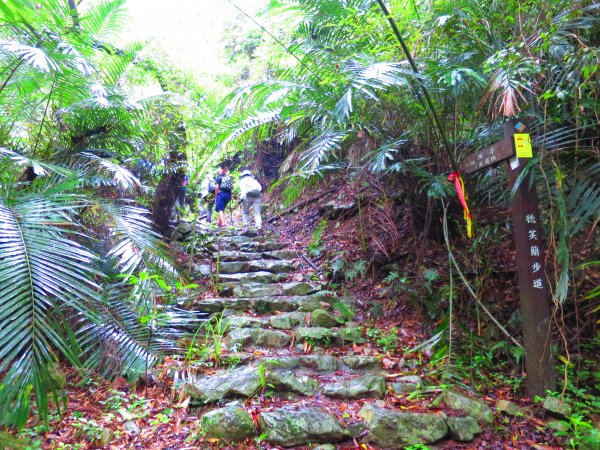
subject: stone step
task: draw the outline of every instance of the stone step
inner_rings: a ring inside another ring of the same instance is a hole
[[[481,428],[473,416],[449,417],[444,414],[438,414],[422,412],[409,412],[394,408],[385,407],[377,401],[365,403],[358,414],[358,420],[344,417],[322,408],[318,400],[303,400],[276,406],[262,406],[258,418],[258,427],[255,427],[251,414],[238,401],[206,413],[201,417],[202,429],[209,438],[220,439],[228,445],[259,435],[267,442],[280,448],[321,445],[315,449],[327,450],[337,448],[335,444],[352,445],[352,439],[368,444],[369,448],[398,449],[409,447],[429,448],[428,445],[436,446],[443,439],[450,437],[459,442],[472,441],[477,434],[481,433]]]
[[[206,248],[213,253],[235,251],[242,252],[273,252],[287,249],[288,245],[284,243],[277,242],[258,237],[253,239],[249,237],[244,236],[218,237],[207,245]]]
[[[257,366],[261,363],[266,369],[277,370],[291,370],[295,373],[319,376],[326,374],[361,374],[372,373],[379,374],[383,373],[381,359],[375,356],[357,355],[336,356],[325,354],[318,354],[290,355],[289,351],[285,350],[280,354],[260,355],[262,354],[241,352],[223,353],[220,357],[221,366],[226,367]],[[422,381],[419,376],[407,375],[391,379],[390,388],[394,393],[402,393],[411,392],[421,387]]]
[[[301,311],[308,312],[323,308],[329,308],[338,300],[330,296],[313,294],[304,296],[285,296],[241,298],[237,297],[228,297],[208,298],[196,300],[193,305],[193,309],[206,312],[220,312],[227,309],[240,311],[253,311],[259,313]]]
[[[232,331],[227,334],[226,340],[228,349],[238,351],[251,346],[267,348],[281,348],[288,347],[291,343],[293,336],[282,331],[259,328],[240,328]]]
[[[346,345],[350,343],[364,343],[366,340],[363,335],[363,327],[353,326],[354,327],[336,328],[314,327],[298,327],[294,330],[288,331],[274,330],[263,328],[241,328],[235,329],[229,332],[226,339],[229,350],[239,351],[243,349],[264,347],[269,348],[284,348],[289,346],[293,339],[299,343],[299,350],[302,351],[304,341],[315,347],[326,347]]]
[[[351,373],[382,372],[381,361],[377,357],[360,355],[356,356],[345,356],[339,357],[331,355],[327,355],[309,354],[310,355],[288,356],[274,356],[263,359],[263,364],[270,369],[286,369],[293,370],[299,373],[314,373],[318,374],[325,373]]]
[[[329,443],[343,441],[351,438],[352,434],[342,422],[332,414],[318,407],[302,405],[290,405],[276,408],[270,411],[261,410],[258,420],[257,430],[251,415],[239,404],[233,403],[225,407],[206,412],[201,418],[202,429],[209,438],[221,440],[223,444],[230,448],[231,443],[239,442],[259,434],[264,439],[279,448],[303,446],[305,444],[317,444],[322,443],[328,445],[314,449],[336,448]]]
[[[271,370],[259,364],[258,366],[244,366],[221,372],[211,376],[202,376],[185,383],[184,388],[191,397],[204,403],[212,403],[227,398],[238,398],[242,397],[249,398],[262,391],[268,389],[307,396],[315,394],[320,386],[319,382],[305,374],[297,375],[288,370]]]
[[[213,230],[215,236],[223,238],[233,238],[242,237],[253,238],[257,238],[260,236],[256,230],[252,229],[245,231],[240,227],[226,227],[224,228],[216,228]],[[264,235],[263,239],[267,238]]]
[[[352,325],[341,328],[329,328],[316,326],[312,327],[297,327],[294,332],[297,341],[301,342],[305,341],[315,345],[325,346],[334,344],[337,345],[344,345],[350,343],[357,343],[357,344],[366,342],[366,339],[363,335],[363,328],[360,326],[355,326]]]
[[[267,412],[261,412],[259,416],[259,427],[267,442],[284,447],[290,447],[308,444],[325,444],[341,442],[351,438],[351,433],[343,423],[332,414],[320,408],[303,406],[297,407],[290,406]]]
[[[253,252],[229,251],[222,251],[218,256],[219,260],[225,262],[237,262],[257,260],[265,259],[270,260],[293,260],[297,257],[297,253],[294,251],[279,250],[277,251]]]
[[[272,296],[299,296],[313,294],[321,290],[321,286],[317,284],[313,284],[305,282],[286,282],[277,284],[271,283],[223,283],[221,286],[220,296],[233,296],[243,298],[252,298]]]
[[[305,323],[307,314],[299,311],[294,311],[278,315],[263,317],[256,317],[245,315],[233,315],[225,317],[222,322],[229,330],[233,329],[248,328],[271,328],[286,330],[290,330],[299,325]]]
[[[318,307],[309,314],[301,311],[286,312],[275,315],[258,317],[247,314],[242,315],[228,314],[223,318],[223,324],[226,324],[229,329],[238,328],[272,328],[286,330],[290,330],[302,325],[324,328],[334,328],[343,325],[346,321],[345,319]]]
[[[275,283],[283,281],[287,278],[287,274],[275,273],[264,271],[258,271],[256,272],[241,273],[225,274],[220,274],[218,278],[222,282],[254,283],[258,282],[263,283]]]
[[[322,385],[321,393],[326,396],[335,398],[348,399],[381,398],[387,393],[387,382],[385,377],[378,375],[367,374],[346,380],[342,380],[329,382]]]
[[[289,260],[253,260],[249,261],[223,262],[218,263],[218,269],[220,274],[243,274],[261,272],[267,272],[277,274],[286,274],[295,270],[296,269],[293,261]]]
[[[260,391],[275,391],[279,393],[287,393],[311,396],[318,393],[333,398],[354,399],[377,398],[383,397],[387,392],[388,388],[386,378],[381,374],[364,374],[354,375],[349,373],[343,374],[327,375],[327,382],[321,382],[318,378],[323,375],[323,371],[317,372],[311,370],[300,372],[287,366],[280,363],[275,359],[262,361],[257,366],[244,366],[222,371],[216,374],[208,376],[201,376],[186,382],[184,387],[191,397],[205,403],[210,403],[227,398],[252,397]],[[329,361],[312,359],[307,362],[323,367],[330,363],[334,360]]]

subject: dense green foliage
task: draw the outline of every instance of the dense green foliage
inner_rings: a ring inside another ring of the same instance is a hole
[[[293,173],[287,182],[288,201],[299,196],[308,179],[330,171],[367,169],[376,172],[413,174],[425,184],[422,190],[432,197],[446,196],[450,189],[440,174],[448,174],[465,156],[500,138],[503,118],[524,115],[531,118],[538,155],[527,168],[541,176],[541,193],[547,230],[556,246],[554,299],[563,304],[569,295],[570,243],[599,218],[600,200],[598,145],[598,4],[574,1],[516,2],[439,1],[427,3],[395,1],[391,5],[392,15],[415,61],[412,67],[376,1],[292,1],[279,3],[274,11],[296,18],[297,25],[285,43],[287,52],[294,56],[283,65],[271,69],[271,76],[262,82],[240,87],[222,102],[222,118],[215,144],[221,147],[252,139],[274,138],[283,144],[295,143],[281,169],[282,174]],[[509,197],[502,177],[490,169],[471,181],[479,187],[470,195],[474,204],[491,199],[498,205],[504,205]],[[423,101],[429,93],[432,103]]]
[[[111,39],[124,22],[124,1],[103,1],[83,11],[70,10],[67,1],[49,0],[44,2],[10,1],[0,4],[0,229],[0,298],[0,423],[23,425],[28,417],[33,390],[38,412],[45,417],[48,410],[48,393],[52,392],[56,406],[64,386],[56,381],[55,364],[66,359],[76,367],[92,369],[108,375],[118,373],[135,376],[147,370],[163,350],[172,351],[172,338],[178,334],[168,326],[189,320],[175,312],[170,315],[156,310],[156,297],[170,298],[169,282],[177,280],[165,247],[153,228],[147,212],[132,201],[145,188],[131,170],[142,155],[159,162],[167,154],[170,123],[157,128],[154,102],[138,102],[126,91],[124,81],[141,47],[138,43],[120,47]],[[160,114],[167,107],[177,112],[176,105],[162,100]],[[157,271],[165,291],[147,271]],[[162,331],[169,332],[170,340],[162,339]],[[135,273],[135,285],[127,280]],[[166,135],[167,144],[158,143]]]

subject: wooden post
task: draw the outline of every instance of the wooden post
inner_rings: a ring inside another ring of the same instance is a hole
[[[553,390],[555,386],[555,377],[551,346],[551,319],[548,290],[545,274],[545,262],[537,195],[534,181],[531,175],[527,175],[520,183],[511,202],[520,296],[520,307],[523,330],[528,394],[531,398],[537,395],[545,395],[547,390]],[[523,120],[514,119],[504,123],[504,132],[505,140],[510,139],[515,151],[515,157],[507,161],[507,171],[511,190],[533,154],[529,133],[529,125]]]

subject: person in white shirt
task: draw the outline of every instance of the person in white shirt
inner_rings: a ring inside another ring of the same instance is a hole
[[[208,174],[203,180],[201,185],[200,196],[200,205],[201,211],[203,208],[206,215],[206,223],[209,224],[211,223],[212,214],[212,210],[214,202],[215,186],[215,181],[212,175]]]
[[[249,226],[250,218],[249,216],[251,207],[254,214],[254,219],[257,230],[261,233],[262,227],[261,207],[262,205],[262,187],[258,181],[254,178],[249,170],[245,169],[240,174],[239,180],[240,194],[240,201],[243,207],[243,212],[242,216],[244,228],[246,231]]]

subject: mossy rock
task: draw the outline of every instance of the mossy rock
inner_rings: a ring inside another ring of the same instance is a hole
[[[443,394],[443,399],[448,406],[453,409],[465,412],[473,417],[481,424],[491,424],[493,421],[493,413],[490,407],[486,403],[481,400],[469,397],[452,390],[446,390]]]
[[[342,362],[351,369],[356,370],[381,370],[381,362],[379,358],[372,356],[357,355],[355,356],[345,356],[341,357]]]
[[[338,318],[332,314],[320,308],[314,310],[311,314],[311,324],[317,327],[332,328],[338,326],[343,322]]]
[[[386,409],[367,404],[360,410],[359,415],[366,421],[369,432],[368,440],[388,449],[396,449],[418,444],[431,444],[443,439],[448,433],[448,427],[443,418],[433,414],[399,412],[394,410]]]
[[[325,342],[331,340],[334,336],[334,335],[331,329],[322,327],[298,327],[296,330],[296,336],[299,341],[304,340],[316,342]]]
[[[481,433],[481,429],[477,421],[473,418],[469,416],[464,417],[452,417],[445,419],[453,438],[461,442],[472,441],[477,434]]]
[[[363,336],[363,331],[362,327],[356,326],[348,326],[350,327],[342,328],[336,330],[336,334],[339,340],[342,342],[364,343],[368,340]]]
[[[331,397],[349,399],[354,399],[378,397],[384,396],[387,390],[387,384],[385,378],[381,376],[371,375],[364,375],[349,380],[341,381],[325,384],[322,391],[323,395]]]
[[[201,418],[202,428],[209,437],[221,439],[227,442],[239,442],[255,435],[255,429],[253,421],[249,413],[240,407],[233,406],[214,410],[204,414]]]
[[[309,444],[339,442],[349,438],[350,434],[336,417],[318,408],[306,408],[294,409],[283,408],[279,410],[260,414],[259,419],[260,429],[268,442],[285,447],[299,446]]]
[[[275,330],[257,329],[252,329],[252,337],[255,345],[260,346],[272,348],[282,348],[287,346],[291,343],[292,337],[284,332]]]
[[[280,371],[274,370],[267,372],[266,377],[265,377],[267,385],[279,391],[283,390],[296,393],[307,396],[314,395],[318,389],[320,385],[318,381],[305,375],[297,375],[289,371]]]

